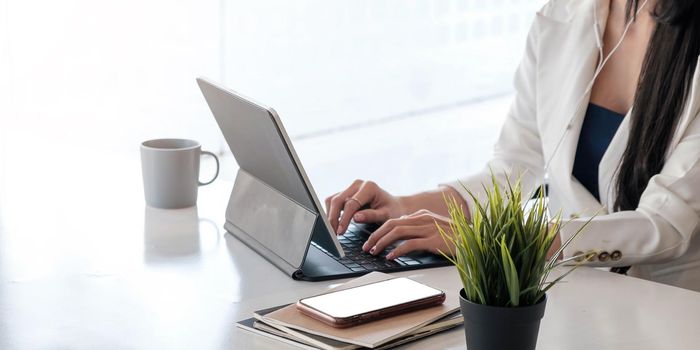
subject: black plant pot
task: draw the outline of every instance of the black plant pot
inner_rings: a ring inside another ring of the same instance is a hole
[[[535,350],[540,322],[544,314],[546,303],[546,295],[538,303],[531,306],[515,307],[499,307],[477,304],[465,299],[463,288],[460,292],[460,305],[464,321],[467,350]]]

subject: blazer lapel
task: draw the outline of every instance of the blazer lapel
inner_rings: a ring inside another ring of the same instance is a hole
[[[541,118],[547,122],[542,126],[545,162],[549,161],[548,173],[558,175],[549,178],[557,183],[557,188],[561,190],[563,195],[573,203],[581,203],[580,211],[596,210],[600,205],[595,198],[573,178],[572,171],[580,132],[590,96],[590,89],[600,54],[597,45],[596,32],[592,4],[587,1],[572,1],[570,6],[589,6],[590,12],[585,8],[578,8],[574,10],[585,15],[571,19],[567,22],[553,20],[545,14],[540,14],[540,58],[538,76],[541,88],[538,97],[538,105]],[[602,35],[608,14],[609,1],[597,1],[600,27],[598,33]],[[559,14],[558,18],[565,17]]]
[[[630,110],[624,118],[602,158],[599,167],[599,172],[598,176],[600,200],[608,212],[612,212],[616,197],[614,193],[616,180],[617,171],[623,154],[628,143],[630,118],[632,111]]]

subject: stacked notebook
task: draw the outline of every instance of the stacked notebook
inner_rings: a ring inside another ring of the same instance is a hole
[[[459,308],[458,291],[462,288],[458,277],[445,281],[441,281],[431,277],[428,271],[409,278],[446,292],[447,299],[442,305],[421,310],[344,329],[335,328],[324,324],[300,313],[293,303],[254,312],[253,317],[239,322],[237,327],[304,348],[311,349],[347,350],[364,348],[387,349],[461,325],[463,321]],[[335,290],[340,290],[394,278],[393,276],[377,272],[373,272],[339,286]]]

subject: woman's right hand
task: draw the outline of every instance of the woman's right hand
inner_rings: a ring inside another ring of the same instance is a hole
[[[355,180],[348,188],[343,191],[329,197],[325,201],[329,221],[336,234],[341,234],[346,231],[352,218],[359,223],[380,223],[400,216],[404,214],[404,209],[399,198],[388,193],[372,181]]]

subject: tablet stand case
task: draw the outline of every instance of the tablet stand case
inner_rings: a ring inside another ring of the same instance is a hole
[[[329,237],[321,216],[289,198],[280,192],[243,170],[239,169],[228,204],[224,228],[248,246],[294,279],[305,279],[301,270],[312,240],[330,251],[334,244]],[[283,237],[279,232],[286,232]]]

